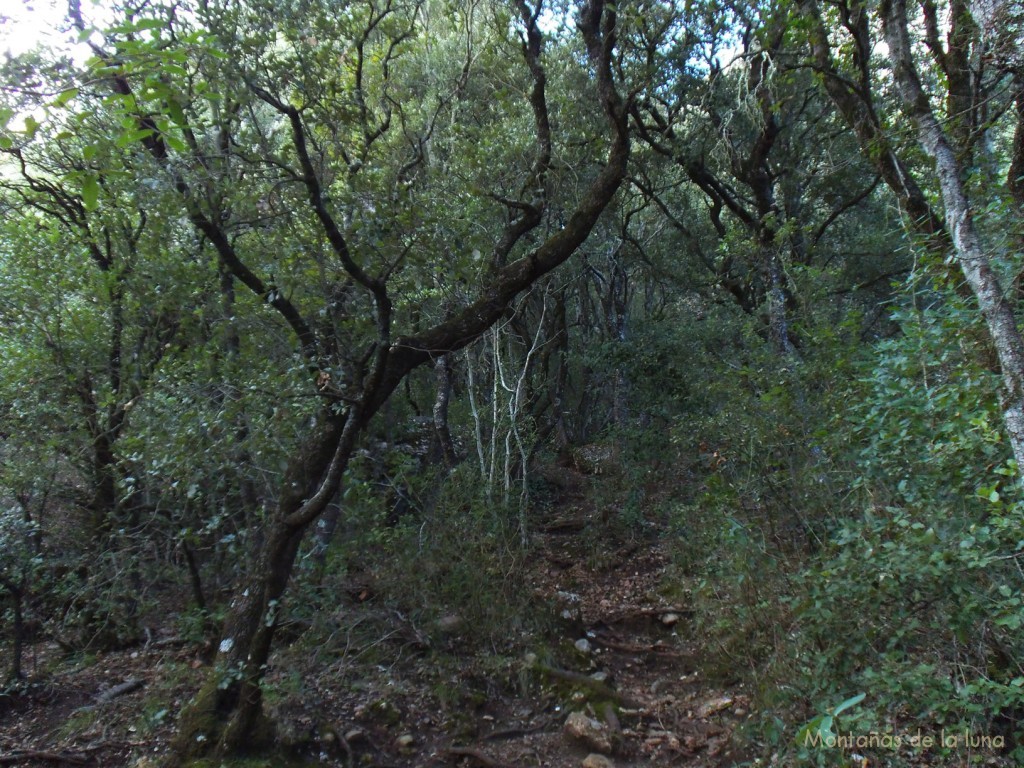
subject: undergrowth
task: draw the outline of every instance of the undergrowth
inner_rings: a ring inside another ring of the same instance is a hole
[[[927,292],[928,302],[895,313],[902,333],[876,344],[868,355],[853,356],[834,338],[806,352],[800,363],[781,368],[762,358],[733,377],[723,407],[701,423],[702,495],[676,509],[678,571],[695,581],[694,597],[711,675],[753,682],[759,702],[746,734],[772,753],[802,765],[849,765],[855,752],[874,765],[910,765],[925,759],[962,759],[972,753],[1007,762],[1024,760],[1024,606],[1024,499],[1014,481],[1018,472],[999,430],[996,374],[987,368],[975,315],[954,292],[940,287]]]

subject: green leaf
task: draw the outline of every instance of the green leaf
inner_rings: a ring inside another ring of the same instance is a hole
[[[155,132],[151,129],[139,129],[137,130],[127,131],[121,134],[115,143],[118,148],[123,148],[128,146],[150,136]]]
[[[51,106],[58,107],[63,107],[79,95],[79,89],[75,88],[69,88],[58,95],[51,104]]]
[[[866,693],[862,692],[846,700],[833,709],[833,713],[832,711],[833,716],[837,716],[844,711],[858,704],[865,699]]]
[[[181,104],[175,99],[172,98],[167,100],[167,106],[168,112],[172,120],[178,125],[184,127],[187,125],[187,119]]]
[[[167,24],[163,19],[145,19],[135,23],[135,29],[139,31],[162,29],[166,28]]]
[[[172,149],[178,152],[185,153],[188,151],[188,146],[182,139],[172,134],[164,134],[163,138],[166,144]]]
[[[32,116],[30,115],[25,118],[25,123],[24,134],[30,139],[34,137],[40,127],[40,123]]]
[[[99,185],[97,177],[92,174],[88,174],[83,177],[82,186],[82,197],[84,206],[88,210],[95,210],[98,205]]]

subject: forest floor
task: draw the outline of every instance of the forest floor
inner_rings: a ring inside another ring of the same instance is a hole
[[[597,549],[583,531],[597,521],[577,518],[570,526],[550,525],[540,534],[525,577],[538,609],[551,612],[548,635],[514,657],[459,640],[471,630],[456,616],[447,618],[448,642],[432,642],[397,611],[390,611],[392,629],[373,642],[352,642],[358,626],[382,615],[372,599],[351,603],[334,633],[312,645],[299,636],[280,651],[268,676],[268,704],[278,725],[280,740],[292,746],[288,757],[258,758],[240,764],[250,768],[291,765],[362,766],[447,766],[589,768],[660,766],[727,767],[747,760],[736,745],[735,728],[750,715],[750,699],[739,684],[724,687],[704,677],[683,590],[665,588],[671,560],[656,529],[640,537],[611,538]],[[208,671],[196,648],[158,631],[147,645],[68,660],[55,645],[39,644],[28,653],[29,671],[36,675],[23,694],[0,704],[0,765],[154,766],[172,734],[176,713]]]

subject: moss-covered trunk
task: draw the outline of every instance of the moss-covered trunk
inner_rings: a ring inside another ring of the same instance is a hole
[[[169,765],[178,765],[197,756],[234,754],[267,746],[274,733],[262,710],[262,682],[283,608],[283,601],[304,535],[323,510],[330,495],[329,486],[336,486],[348,463],[365,422],[353,410],[338,418],[324,409],[322,425],[289,463],[274,518],[267,528],[257,568],[236,587],[236,597],[230,607],[213,667],[203,687],[182,713]]]

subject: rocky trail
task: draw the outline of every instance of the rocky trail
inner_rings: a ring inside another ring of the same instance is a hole
[[[668,559],[656,540],[620,543],[595,557],[572,526],[554,526],[545,534],[527,579],[539,605],[552,612],[549,637],[515,659],[478,650],[463,658],[457,638],[447,648],[430,648],[422,633],[402,615],[391,611],[391,629],[372,642],[355,643],[355,627],[375,614],[372,599],[348,612],[348,622],[313,648],[300,637],[283,650],[268,678],[268,702],[289,750],[287,755],[239,763],[252,768],[289,765],[364,766],[447,766],[587,768],[662,766],[725,766],[744,762],[732,739],[737,726],[749,715],[750,700],[741,687],[723,687],[703,679],[688,606],[664,585]],[[20,695],[0,700],[0,765],[154,766],[169,740],[177,711],[206,671],[195,650],[174,637],[154,636],[145,646],[72,661],[62,659],[56,646],[39,645],[33,652],[37,678]],[[453,627],[454,635],[473,628]]]

